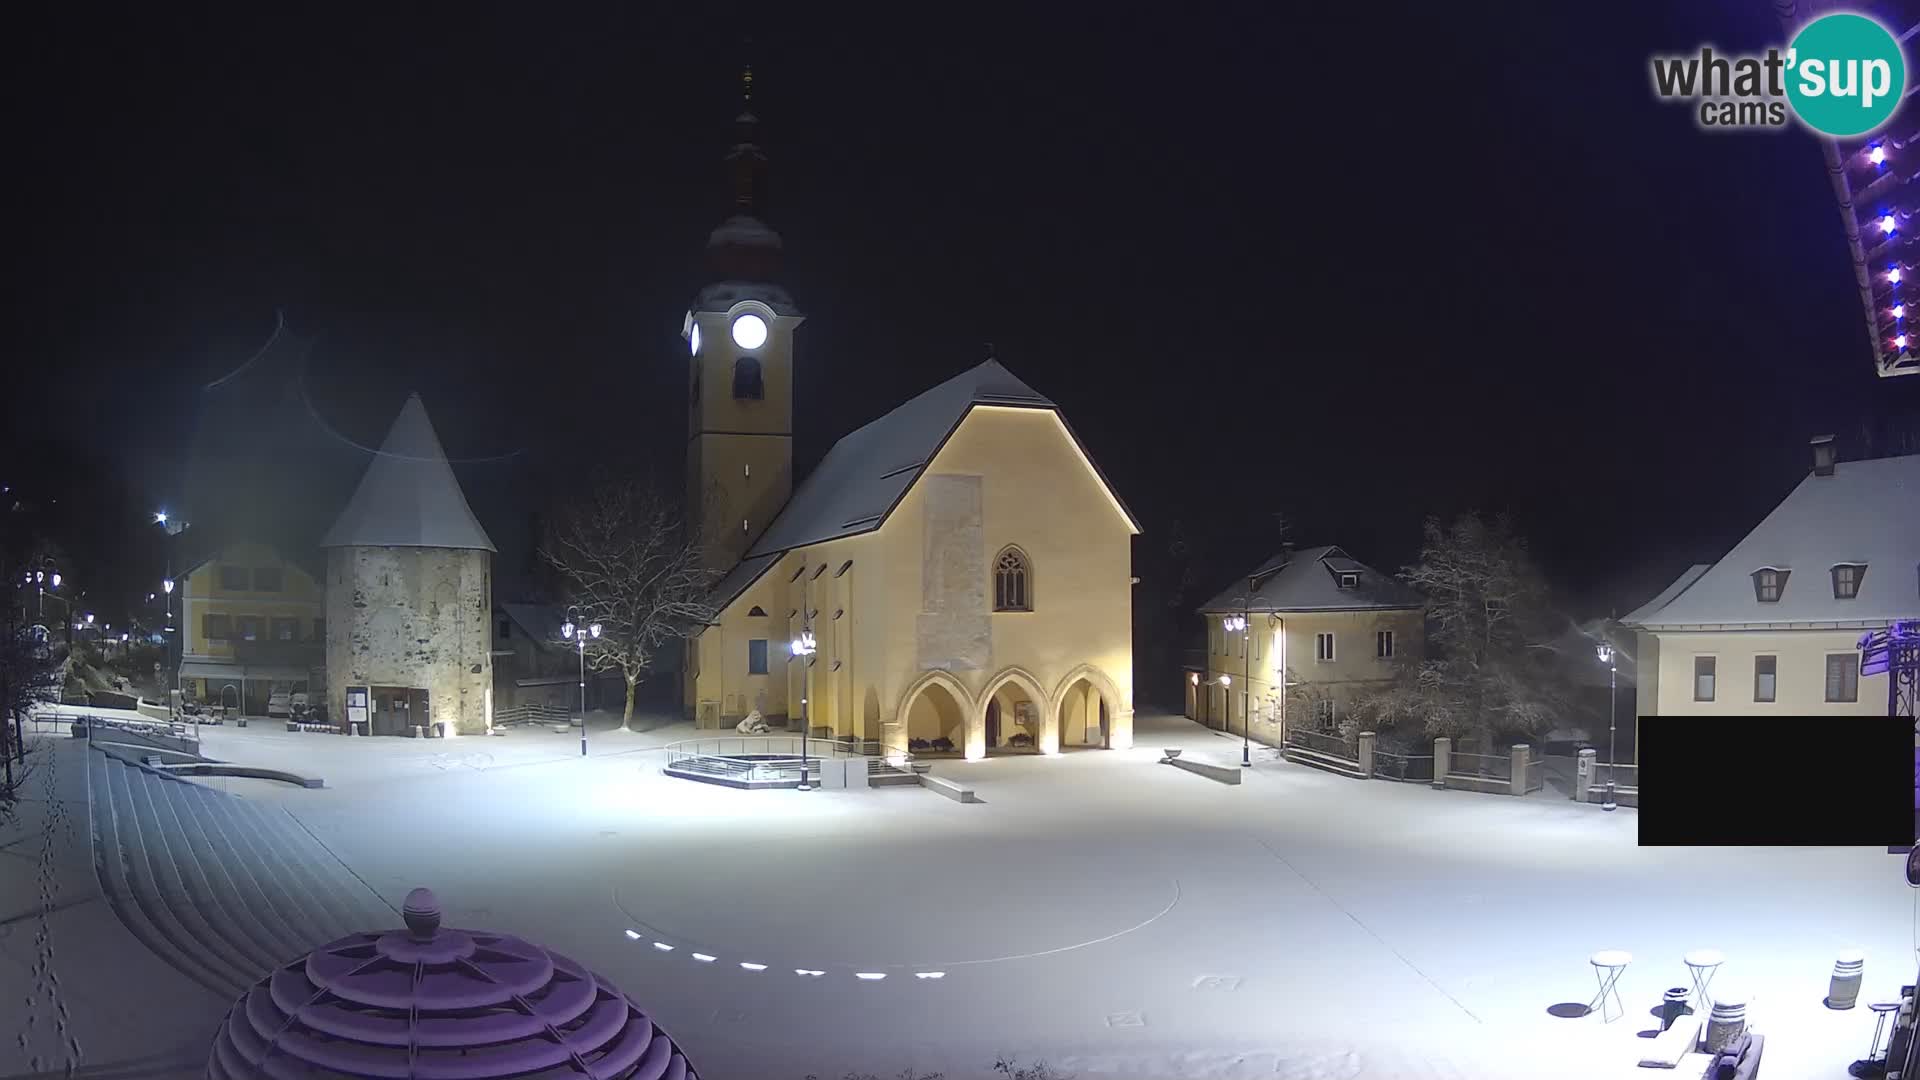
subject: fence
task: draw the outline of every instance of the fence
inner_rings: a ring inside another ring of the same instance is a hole
[[[565,707],[540,703],[527,703],[512,706],[496,711],[493,721],[495,728],[531,723],[536,724],[572,724],[575,715]]]
[[[1433,755],[1408,755],[1376,750],[1373,755],[1374,777],[1403,782],[1432,782],[1435,759]]]
[[[1286,742],[1289,746],[1329,756],[1351,760],[1357,759],[1357,737],[1351,741],[1337,734],[1301,728],[1289,728],[1286,735]]]

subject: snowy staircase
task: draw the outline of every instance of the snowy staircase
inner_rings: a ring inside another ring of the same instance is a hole
[[[397,920],[392,911],[286,812],[184,781],[96,748],[87,753],[95,870],[104,895],[123,924],[159,958],[212,991],[231,999],[274,969],[319,946],[353,932],[388,927]]]
[[[875,787],[896,786],[917,786],[919,782],[917,776],[911,771],[897,767],[880,758],[870,758],[868,762],[869,786]]]
[[[1291,745],[1284,749],[1284,757],[1288,761],[1355,779],[1368,779],[1356,761],[1301,747]]]

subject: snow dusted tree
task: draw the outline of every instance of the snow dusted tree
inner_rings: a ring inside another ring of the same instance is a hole
[[[1564,622],[1551,609],[1547,585],[1508,519],[1466,514],[1449,523],[1427,519],[1419,561],[1402,572],[1402,579],[1426,596],[1426,657],[1417,664],[1405,664],[1391,684],[1357,696],[1349,711],[1354,722],[1377,728],[1418,728],[1431,736],[1482,738],[1539,733],[1565,711],[1564,675],[1553,661],[1551,645],[1556,627]]]
[[[579,606],[582,624],[600,623],[601,637],[588,640],[585,656],[591,670],[620,672],[626,687],[622,726],[631,725],[637,687],[651,671],[660,648],[673,640],[683,639],[717,614],[707,598],[716,578],[706,565],[705,553],[688,531],[677,504],[648,482],[602,472],[585,493],[563,504],[553,519],[539,554],[563,579],[567,603]]]

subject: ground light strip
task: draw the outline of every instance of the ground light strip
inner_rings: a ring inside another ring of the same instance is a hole
[[[1105,943],[1142,929],[1162,918],[1173,910],[1179,903],[1182,895],[1179,880],[1168,879],[1173,891],[1172,897],[1162,909],[1133,925],[1100,937],[1068,945],[1025,953],[999,956],[980,959],[946,961],[943,967],[947,968],[985,964],[1016,960],[1032,959],[1076,950]],[[639,919],[620,902],[617,886],[610,890],[610,900],[613,906],[630,921],[654,930],[651,925]],[[822,970],[795,968],[795,974],[810,977],[817,977],[824,974]],[[1276,859],[1287,865],[1289,869],[1294,869],[1270,847],[1263,844]],[[672,951],[672,946],[656,941],[655,947],[664,951]],[[1920,897],[1916,897],[1916,917],[1920,919]],[[1480,1023],[1478,1018],[1461,1006],[1462,1011]],[[944,970],[941,974],[928,976],[936,979],[944,976]],[[1916,951],[1920,953],[1920,941],[1916,941]],[[1305,881],[1304,875],[1300,875],[1298,870],[1293,871]],[[1412,969],[1425,977],[1416,967]],[[1318,888],[1309,880],[1308,885]],[[697,956],[703,956],[706,954],[693,954]],[[867,977],[856,973],[858,977]],[[1362,929],[1367,929],[1363,924]],[[870,975],[878,973],[866,973]],[[1455,999],[1455,1005],[1459,1004]],[[878,976],[884,978],[883,974]],[[1378,936],[1374,935],[1377,941]],[[1403,963],[1407,962],[1402,958]],[[711,958],[706,962],[711,962]],[[1453,1000],[1449,995],[1449,1000]]]

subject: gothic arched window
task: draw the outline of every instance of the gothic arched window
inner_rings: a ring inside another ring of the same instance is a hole
[[[1026,555],[1016,547],[1007,547],[996,559],[994,569],[994,611],[1032,611],[1032,576],[1030,563]]]
[[[763,384],[761,364],[757,357],[749,356],[742,356],[735,359],[733,378],[733,396],[737,399],[759,400],[763,398]]]

